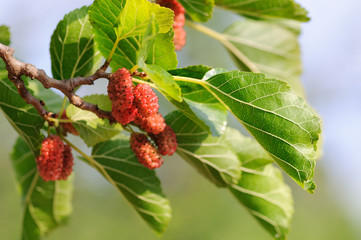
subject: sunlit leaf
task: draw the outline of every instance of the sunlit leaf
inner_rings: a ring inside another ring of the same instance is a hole
[[[132,33],[127,31],[127,36],[117,32],[118,23],[120,14],[121,14],[125,4],[126,0],[95,0],[93,4],[90,8],[89,14],[92,25],[94,29],[95,39],[103,56],[107,59],[113,50],[114,44],[116,47],[110,65],[113,69],[117,69],[123,67],[130,69],[137,64],[137,54],[140,48],[142,37],[145,32],[152,14],[155,14],[160,28],[160,33],[156,38],[153,49],[149,51],[149,54],[146,63],[158,65],[167,70],[177,67],[177,61],[175,51],[174,52],[173,35],[169,23],[172,23],[173,14],[170,9],[162,8],[158,5],[153,3],[146,3],[148,10],[141,10],[142,14],[147,14],[142,17],[142,22],[144,25],[141,30]],[[125,15],[131,19],[133,19],[133,15],[127,14]],[[169,19],[170,22],[166,24],[164,19]]]
[[[173,20],[174,14],[170,9],[161,7],[159,5],[152,3],[147,0],[133,0],[131,1],[126,1],[126,2],[119,15],[116,24],[117,25],[115,30],[118,38],[124,39],[129,37],[140,36],[144,34],[153,15],[159,25],[159,33],[165,33],[169,31],[173,24]]]
[[[79,9],[76,9],[67,14],[58,24],[51,38],[50,47],[50,52],[52,63],[52,69],[53,77],[57,79],[67,79],[79,76],[85,76],[94,73],[99,66],[101,58],[100,52],[95,45],[94,38],[94,34],[89,20],[88,11],[88,7],[85,6]]]
[[[148,24],[147,30],[146,31],[142,39],[140,48],[137,55],[137,64],[139,67],[143,67],[147,59],[150,49],[153,49],[155,41],[156,38],[159,32],[159,26],[157,22],[156,23],[155,15],[153,14]]]

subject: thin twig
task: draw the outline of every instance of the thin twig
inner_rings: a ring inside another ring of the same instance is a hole
[[[49,117],[53,117],[53,114],[46,111],[44,107],[45,103],[31,95],[20,76],[24,75],[32,79],[37,79],[46,88],[54,88],[59,90],[68,98],[70,103],[81,109],[93,112],[100,118],[107,118],[112,124],[116,120],[112,117],[111,112],[100,110],[96,104],[88,103],[74,93],[74,90],[81,85],[93,85],[95,80],[102,78],[109,78],[110,74],[105,72],[110,62],[105,62],[94,74],[87,77],[77,77],[65,80],[59,80],[49,77],[44,70],[36,68],[34,65],[22,62],[14,58],[13,54],[15,51],[13,48],[0,44],[0,56],[5,63],[9,78],[15,85],[20,95],[28,104],[32,104],[43,118],[48,121]]]

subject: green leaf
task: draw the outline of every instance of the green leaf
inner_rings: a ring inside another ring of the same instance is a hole
[[[168,71],[173,75],[176,76],[192,77],[193,78],[200,79],[204,76],[206,72],[212,69],[211,67],[200,65],[193,65],[195,66],[190,66],[185,68],[173,69]],[[205,122],[198,118],[196,114],[185,101],[179,102],[171,98],[166,96],[169,101],[179,110],[186,116],[194,122],[198,124],[200,127],[208,132],[211,132],[210,127],[205,124]]]
[[[227,123],[227,110],[216,98],[200,85],[190,82],[180,81],[176,81],[179,86],[181,87],[184,101],[184,103],[176,103],[172,101],[173,104],[189,118],[198,124],[203,129],[211,132],[213,136],[219,136],[223,134]],[[192,66],[185,68],[173,70],[170,71],[171,74],[183,77],[188,77],[192,78],[205,79],[224,70],[218,69],[212,69],[206,66],[199,65],[195,66]]]
[[[228,142],[236,153],[240,162],[241,160],[242,167],[246,168],[255,169],[260,168],[268,164],[273,163],[273,159],[261,146],[261,145],[254,140],[241,134],[238,130],[228,127],[226,130],[226,137]]]
[[[10,45],[10,34],[9,27],[5,25],[0,25],[0,43],[6,45]]]
[[[201,22],[205,22],[212,18],[212,14],[214,5],[214,0],[196,0],[198,1],[190,0],[180,0],[178,1],[182,4],[186,11],[186,13],[190,16],[192,20]]]
[[[198,79],[202,79],[207,72],[213,69],[211,67],[203,65],[194,65],[183,68],[173,69],[168,71],[171,75],[176,76],[181,76],[193,78]]]
[[[44,120],[38,113],[35,108],[31,105],[26,103],[23,99],[18,93],[13,83],[6,79],[0,79],[0,107],[3,111],[5,116],[10,123],[22,138],[26,141],[33,152],[37,153],[40,147],[43,138],[41,134],[40,135],[40,130],[43,126]]]
[[[321,130],[320,120],[316,113],[309,107],[305,101],[290,90],[286,83],[278,80],[267,78],[262,74],[258,74],[236,71],[219,74],[205,81],[200,83],[231,111],[234,116],[238,119],[263,147],[274,159],[280,167],[300,185],[312,193],[315,187],[313,180],[315,161],[317,157],[317,144]]]
[[[176,101],[181,102],[183,101],[182,97],[182,93],[180,88],[171,75],[165,70],[161,67],[157,65],[144,64],[142,68],[147,75],[159,88],[159,90],[176,100]]]
[[[157,4],[152,4],[150,8],[149,15],[144,28],[142,31],[136,31],[140,35],[125,38],[117,34],[116,29],[119,25],[117,22],[119,20],[118,17],[121,13],[124,7],[125,1],[109,0],[95,0],[93,4],[90,8],[89,14],[95,35],[95,39],[103,56],[108,58],[113,50],[114,44],[116,47],[110,65],[113,69],[117,69],[123,67],[130,69],[137,64],[137,54],[140,48],[142,36],[145,32],[152,13],[156,15],[156,18],[160,27],[160,32],[165,32],[157,35],[153,49],[150,51],[146,63],[158,65],[167,70],[177,67],[177,60],[173,42],[173,31],[162,31],[166,29],[163,17],[167,16],[168,20],[168,14],[162,14],[164,9],[165,9],[166,13],[171,13],[173,18],[172,10],[161,8]],[[169,23],[173,23],[171,19]],[[153,5],[157,6],[155,9]]]
[[[178,143],[177,152],[180,155],[203,175],[219,187],[225,187],[233,183],[237,183],[240,176],[240,163],[236,155],[231,148],[225,138],[225,136],[218,137],[214,137],[202,129],[194,122],[189,119],[179,111],[174,111],[166,116],[166,121],[167,125],[171,126],[176,134]]]
[[[40,239],[52,230],[64,223],[65,223],[72,211],[71,201],[73,192],[72,177],[71,177],[66,181],[53,181],[45,182],[38,174],[34,155],[32,151],[27,145],[23,139],[18,138],[14,147],[11,157],[14,169],[16,174],[17,184],[21,194],[24,206],[23,219],[22,239]]]
[[[168,32],[171,28],[173,24],[173,20],[174,14],[170,9],[161,7],[158,5],[150,2],[146,0],[134,0],[130,1],[127,1],[120,13],[118,17],[117,22],[116,34],[118,38],[123,39],[130,37],[139,36],[143,35],[146,31],[148,24],[152,17],[154,15],[159,25],[159,33],[164,33]]]
[[[123,136],[121,139],[113,140],[101,143],[95,146],[92,152],[92,156],[97,163],[98,171],[99,168],[104,177],[121,192],[134,208],[147,223],[152,228],[159,233],[163,233],[165,230],[171,217],[171,210],[168,199],[164,195],[162,192],[159,179],[157,178],[154,170],[150,170],[144,167],[137,159],[130,148],[129,143],[129,139]]]
[[[272,159],[264,149],[255,141],[250,138],[243,136],[240,132],[235,129],[227,128],[226,135],[227,140],[237,154],[238,158],[242,165],[242,177],[237,184],[231,185],[230,190],[239,202],[245,206],[249,211],[264,228],[277,239],[285,239],[290,227],[290,223],[293,213],[293,200],[290,188],[284,183],[281,172],[269,163],[273,163]]]
[[[89,20],[88,11],[88,7],[85,6],[79,9],[76,9],[64,16],[63,20],[59,22],[51,38],[50,50],[52,65],[52,72],[55,79],[66,79],[73,78],[77,76],[86,76],[94,73],[99,66],[101,58],[100,52],[95,45],[94,38],[94,34]]]
[[[1,25],[0,28],[0,43],[6,45],[10,45],[10,34],[9,27],[5,26],[6,25]],[[5,64],[1,58],[0,61],[0,79],[6,79],[8,74],[6,68]]]
[[[121,132],[122,128],[121,124],[110,124],[108,119],[101,119],[95,114],[89,111],[82,110],[72,105],[69,105],[66,110],[67,116],[74,121],[73,125],[79,133],[79,135],[89,147],[97,144],[97,143],[106,141],[110,139]],[[90,103],[97,104],[100,109],[107,111],[111,111],[111,103],[107,95],[91,95],[83,98],[86,101]]]
[[[31,90],[34,96],[41,100],[43,100],[46,105],[45,106],[49,112],[50,111],[56,113],[60,112],[62,106],[63,100],[63,98],[51,90],[49,89],[44,88],[42,84],[39,82],[35,80],[28,80],[28,81],[27,85],[29,90]]]
[[[303,97],[304,93],[302,84],[300,80],[300,76],[302,72],[302,67],[300,53],[300,47],[298,41],[298,34],[291,30],[287,29],[275,22],[257,21],[248,19],[244,19],[233,23],[224,32],[223,36],[233,47],[226,46],[241,70],[250,71],[250,70],[239,56],[239,52],[243,54],[257,69],[259,71],[266,74],[267,76],[285,81],[290,84],[291,88]]]
[[[286,239],[286,236],[289,231],[291,219],[294,211],[293,206],[293,200],[290,188],[284,183],[281,171],[270,164],[258,169],[252,169],[242,168],[242,177],[238,183],[231,186],[230,189],[231,193],[235,196],[237,200],[247,208],[251,215],[253,215],[260,224],[276,239]]]
[[[149,23],[148,28],[141,41],[140,48],[137,55],[137,64],[140,68],[144,67],[144,63],[161,66],[164,69],[170,69],[176,67],[177,63],[177,58],[173,41],[172,41],[174,33],[171,29],[168,33],[159,34],[159,26],[154,17],[153,16]]]
[[[216,5],[218,5],[223,8],[228,9],[240,14],[251,17],[260,18],[283,18],[292,19],[300,21],[308,21],[310,20],[307,15],[307,11],[293,0],[280,0],[276,1],[272,0],[253,1],[245,0],[215,0]]]
[[[139,67],[143,67],[145,63],[149,53],[150,49],[153,49],[156,37],[158,35],[159,31],[159,26],[157,22],[156,21],[154,14],[153,14],[150,20],[146,31],[142,39],[140,48],[138,52],[137,59],[137,64]]]
[[[177,67],[178,62],[174,44],[173,39],[174,34],[173,30],[171,30],[167,33],[162,33],[157,35],[155,39],[155,42],[149,52],[148,55],[146,62],[148,64],[157,65],[161,67],[166,70],[172,69]]]

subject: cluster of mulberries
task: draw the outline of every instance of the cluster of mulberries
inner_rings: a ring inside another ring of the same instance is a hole
[[[36,158],[37,168],[40,176],[46,181],[66,180],[71,173],[73,165],[73,158],[70,146],[63,143],[60,137],[55,135],[51,135],[43,140],[40,152],[40,155]]]
[[[139,133],[132,133],[130,140],[130,144],[131,148],[135,154],[141,164],[142,163],[146,167],[150,169],[157,168],[161,166],[163,162],[162,155],[169,155],[169,156],[173,155],[177,147],[177,143],[176,136],[173,130],[170,126],[166,126],[163,131],[157,134],[149,133],[148,134],[153,141],[154,141],[155,145],[151,142],[145,134]]]
[[[175,45],[175,49],[178,51],[182,49],[186,43],[186,33],[184,29],[185,17],[185,10],[184,8],[178,1],[174,0],[157,0],[157,3],[162,6],[165,7],[169,8],[173,10],[175,15],[174,18],[174,22],[173,26],[174,32],[174,38],[173,40]]]
[[[166,125],[164,119],[158,111],[159,107],[158,102],[158,98],[151,88],[148,84],[138,84],[137,86],[133,86],[131,74],[127,69],[123,68],[112,74],[109,79],[108,90],[108,95],[112,103],[112,115],[117,121],[123,125],[125,125],[133,121],[137,125],[142,129],[150,133],[157,134],[163,131]]]
[[[139,133],[133,133],[130,139],[130,144],[131,148],[140,162],[149,169],[153,169],[161,166],[163,162],[162,155],[173,155],[177,147],[176,136],[171,127],[167,126],[163,117],[158,111],[159,107],[158,98],[154,92],[148,84],[139,84],[133,87],[132,78],[128,70],[123,67],[109,77],[108,94],[112,104],[112,115],[117,121],[123,125],[133,122],[136,125],[141,129],[147,132],[156,145],[156,146],[151,142],[145,134]]]

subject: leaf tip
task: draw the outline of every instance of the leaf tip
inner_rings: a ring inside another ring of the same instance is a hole
[[[308,191],[308,192],[312,194],[312,192],[313,194],[316,187],[316,185],[314,181],[313,180],[309,180],[305,182],[304,183],[304,189]]]

